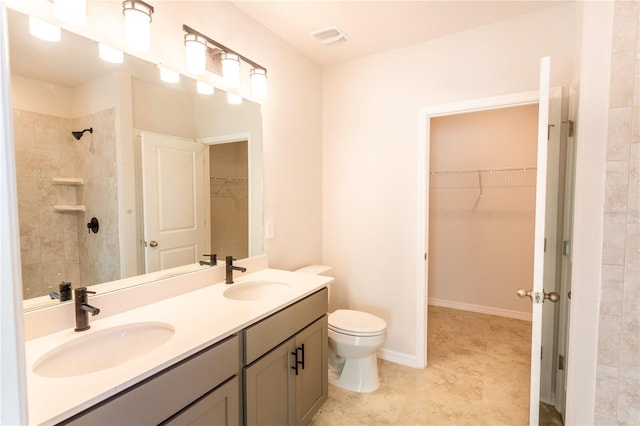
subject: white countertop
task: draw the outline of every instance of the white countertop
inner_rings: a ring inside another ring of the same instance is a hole
[[[80,412],[146,378],[225,338],[330,284],[334,278],[272,269],[264,269],[235,279],[235,284],[229,285],[219,283],[100,319],[100,315],[89,318],[91,328],[83,332],[76,332],[71,328],[25,342],[28,395],[29,424],[54,424]],[[33,372],[34,363],[53,348],[78,338],[116,326],[141,322],[160,322],[170,324],[176,331],[166,343],[148,353],[114,367],[88,374],[59,378],[41,377]],[[290,292],[254,301],[238,301],[225,298],[222,293],[234,285],[253,280],[267,280],[291,284]],[[101,308],[96,300],[95,306]]]

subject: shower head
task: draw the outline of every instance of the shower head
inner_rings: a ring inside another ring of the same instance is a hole
[[[72,134],[76,140],[80,140],[84,133],[88,131],[89,133],[93,133],[93,128],[89,128],[81,131],[72,131]]]

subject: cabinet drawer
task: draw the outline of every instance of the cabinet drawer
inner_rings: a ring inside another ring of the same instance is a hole
[[[238,377],[234,377],[224,384],[214,390],[166,422],[162,423],[162,426],[184,426],[188,425],[199,426],[234,426],[240,424]]]
[[[244,337],[244,364],[248,365],[273,348],[293,335],[306,326],[327,313],[328,305],[328,291],[326,287],[315,293],[249,327],[243,331]]]
[[[220,343],[195,355],[120,393],[63,423],[68,424],[114,425],[157,424],[171,416],[238,372],[239,368],[240,338],[236,335]]]

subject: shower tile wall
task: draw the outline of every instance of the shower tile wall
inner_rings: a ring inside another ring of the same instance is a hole
[[[640,209],[640,44],[639,37],[640,9],[638,1],[618,1],[614,5],[609,116],[609,129],[607,143],[605,204],[604,211],[602,286],[600,307],[595,424],[640,424]]]
[[[74,129],[82,129],[93,127],[94,131],[92,135],[85,133],[81,144],[76,145],[74,160],[77,174],[83,177],[85,183],[82,189],[82,197],[86,210],[82,221],[78,223],[80,261],[80,282],[85,286],[120,279],[119,227],[118,220],[118,191],[115,116],[115,109],[111,108],[88,116],[74,119],[72,123]],[[100,229],[97,234],[89,233],[86,224],[95,216],[100,222]]]
[[[70,119],[14,109],[14,132],[19,211],[23,291],[24,299],[45,295],[55,290],[61,281],[71,281],[75,287],[116,279],[119,275],[119,253],[116,242],[118,237],[117,216],[117,186],[115,170],[115,110],[111,109],[79,119]],[[53,177],[84,177],[85,187],[72,187],[52,184]],[[65,213],[55,212],[53,206],[60,204],[83,204],[87,206],[87,213]],[[103,221],[100,234],[92,234],[101,237],[91,239],[87,232],[86,224],[94,214]],[[70,133],[86,125],[95,129],[93,136],[86,132],[81,141],[76,141]],[[101,267],[95,266],[99,260]]]

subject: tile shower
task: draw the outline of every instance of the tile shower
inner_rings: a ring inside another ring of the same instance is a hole
[[[640,424],[640,264],[639,260],[640,220],[639,182],[640,176],[640,3],[636,1],[618,1],[614,5],[609,112],[609,127],[607,145],[601,295],[599,321],[595,424]]]
[[[60,281],[71,281],[74,287],[120,279],[120,265],[118,211],[118,188],[115,135],[116,127],[116,108],[106,110],[73,119],[14,109],[14,132],[19,213],[23,293],[25,299],[44,295],[57,290]],[[53,184],[53,178],[82,178],[83,185],[75,186]],[[54,205],[85,205],[85,211],[56,211]],[[94,215],[100,222],[100,232],[88,234],[87,224]],[[72,137],[71,131],[93,127],[93,134],[86,132],[79,142]]]

